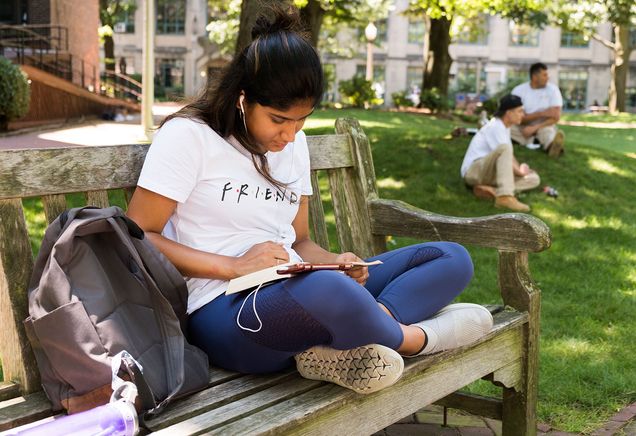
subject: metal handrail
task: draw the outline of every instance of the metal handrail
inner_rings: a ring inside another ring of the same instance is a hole
[[[69,81],[91,92],[103,95],[141,101],[141,83],[126,75],[109,70],[104,71],[104,83],[99,87],[98,82],[99,77],[97,66],[80,58],[78,68],[75,67],[73,55],[66,50],[62,50],[59,46],[63,43],[64,47],[68,47],[68,30],[64,27],[55,25],[8,25],[0,24],[0,55],[4,55],[6,48],[14,49],[17,63],[27,65],[31,65]],[[45,37],[36,31],[43,29],[49,31],[49,36]],[[51,44],[52,40],[59,43],[55,45]],[[57,36],[51,36],[53,29]]]

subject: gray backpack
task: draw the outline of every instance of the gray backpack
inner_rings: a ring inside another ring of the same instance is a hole
[[[43,387],[55,410],[63,407],[72,413],[107,403],[111,392],[111,359],[124,349],[142,366],[143,372],[131,366],[124,368],[139,390],[138,409],[157,413],[173,398],[205,387],[208,382],[208,358],[202,351],[188,343],[185,338],[187,291],[184,279],[172,264],[145,238],[142,230],[117,207],[99,208],[86,207],[71,209],[63,213],[47,228],[29,286],[29,316],[24,322],[40,371]]]

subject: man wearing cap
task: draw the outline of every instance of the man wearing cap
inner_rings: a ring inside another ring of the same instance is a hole
[[[493,199],[496,207],[505,208],[520,212],[528,212],[531,207],[517,200],[515,193],[537,187],[540,183],[539,175],[525,163],[519,164],[514,157],[510,130],[511,126],[519,125],[524,115],[524,110],[521,99],[517,96],[509,94],[503,97],[499,102],[499,106],[492,119],[478,131],[471,141],[464,157],[461,168],[461,175],[467,185],[471,186],[475,195],[480,198]]]
[[[532,65],[529,70],[530,80],[517,86],[512,90],[512,94],[521,97],[526,113],[519,126],[513,125],[511,129],[512,139],[520,144],[532,149],[543,147],[550,157],[558,158],[563,152],[565,136],[563,130],[557,129],[556,124],[560,118],[563,101],[561,93],[558,87],[548,81],[549,77],[546,65],[539,62]],[[541,145],[534,144],[535,137]]]

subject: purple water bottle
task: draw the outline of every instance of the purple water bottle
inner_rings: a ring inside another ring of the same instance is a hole
[[[36,426],[28,425],[9,430],[5,435],[26,436],[126,436],[135,436],[139,430],[137,414],[133,404],[126,401],[116,401],[84,412],[62,417]]]

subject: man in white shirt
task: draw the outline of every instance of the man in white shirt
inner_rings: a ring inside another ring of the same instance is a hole
[[[532,149],[543,147],[550,157],[558,157],[564,152],[564,131],[557,129],[556,124],[560,118],[563,101],[559,88],[555,85],[549,82],[547,67],[544,63],[535,63],[530,68],[530,81],[517,86],[512,90],[512,94],[521,97],[526,115],[522,118],[520,126],[512,125],[511,130],[512,139],[520,144]],[[540,145],[533,144],[536,137]]]
[[[521,212],[528,212],[531,208],[517,199],[515,193],[537,187],[540,183],[539,175],[525,163],[519,164],[514,156],[510,133],[510,127],[519,125],[524,115],[521,97],[508,94],[500,100],[499,106],[492,119],[478,131],[471,141],[465,155],[460,172],[466,184],[473,187],[473,192],[478,198],[495,199],[495,206]]]

